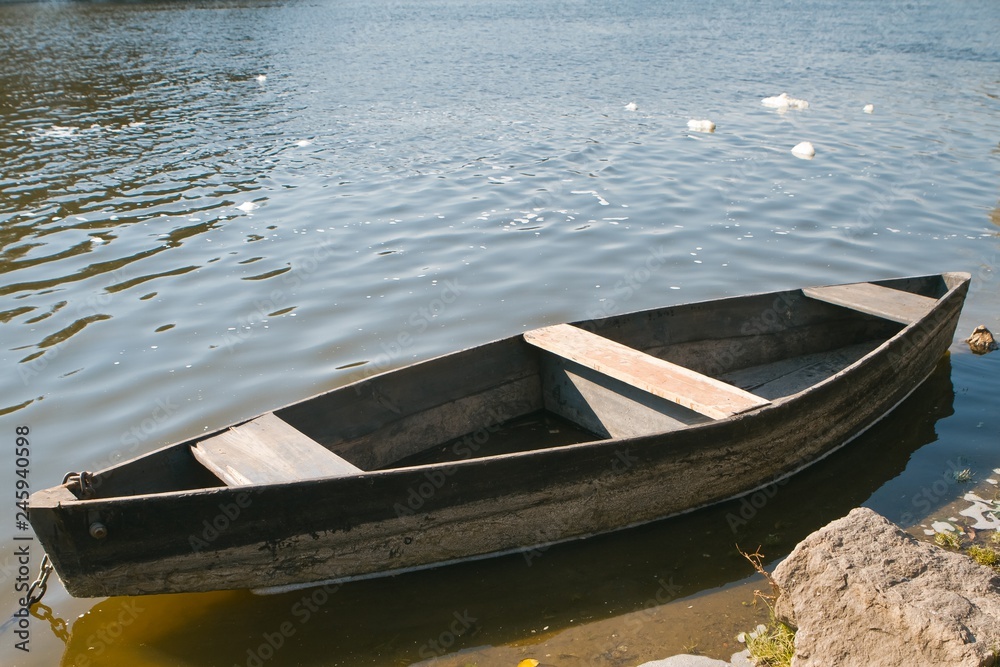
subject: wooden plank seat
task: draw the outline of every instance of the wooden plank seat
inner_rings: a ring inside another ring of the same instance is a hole
[[[767,405],[769,401],[739,388],[568,324],[560,324],[525,332],[524,337],[527,342],[542,349],[714,419],[719,419]]]
[[[919,320],[927,314],[936,305],[936,299],[904,291],[868,283],[858,283],[845,285],[806,288],[802,290],[807,297],[848,308],[907,325]]]
[[[191,446],[194,457],[229,486],[239,486],[300,481],[306,479],[351,475],[361,473],[361,469],[325,448],[272,413],[268,413]]]

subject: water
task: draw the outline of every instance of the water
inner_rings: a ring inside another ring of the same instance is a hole
[[[315,2],[44,3],[0,4],[0,356],[0,427],[12,445],[16,425],[30,426],[32,489],[56,484],[66,470],[93,469],[380,371],[554,322],[756,291],[951,270],[972,272],[974,282],[958,332],[964,337],[979,323],[1000,331],[997,267],[1000,217],[997,189],[1000,124],[1000,10],[995,3],[855,2],[686,3],[555,1],[492,3],[465,0]],[[343,588],[301,624],[291,595],[262,599],[239,593],[123,600],[71,600],[55,582],[45,601],[72,631],[66,646],[40,619],[31,624],[31,654],[16,651],[10,631],[2,636],[5,664],[246,664],[286,618],[294,624],[269,664],[514,664],[524,656],[559,665],[628,665],[692,648],[720,657],[738,649],[731,638],[760,615],[743,606],[757,585],[732,542],[779,557],[810,531],[862,503],[920,531],[972,487],[948,481],[949,470],[970,468],[980,494],[1000,459],[997,356],[975,357],[957,340],[946,369],[894,417],[843,455],[781,490],[741,526],[739,502],[690,517],[550,551],[528,568],[522,556]],[[2,514],[3,609],[14,609],[16,525],[12,510]],[[811,107],[781,114],[759,102],[785,90]],[[15,456],[0,457],[4,488],[15,487]],[[799,160],[789,150],[806,139],[817,147],[815,160]],[[691,118],[714,120],[715,134],[688,132]]]

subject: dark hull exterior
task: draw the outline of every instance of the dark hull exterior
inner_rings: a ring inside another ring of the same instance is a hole
[[[204,475],[189,461],[189,442],[175,444],[96,474],[97,496],[83,500],[73,483],[38,492],[31,499],[31,522],[69,592],[75,596],[129,595],[286,586],[379,575],[525,549],[606,532],[659,519],[732,498],[768,484],[816,462],[865,430],[899,403],[927,377],[950,346],[969,283],[965,273],[882,282],[894,286],[919,285],[939,302],[925,318],[904,327],[852,364],[807,389],[742,414],[671,431],[401,468],[385,468],[350,476],[247,487],[197,486]],[[768,345],[785,345],[781,322],[764,331],[747,326],[737,298],[577,324],[614,332],[681,311],[711,321],[733,320],[729,330],[772,337]],[[417,364],[425,375],[472,357],[501,356],[520,344],[516,337]],[[795,308],[800,291],[754,296],[747,313],[783,300]],[[107,536],[96,540],[89,532],[95,521],[107,528]],[[289,415],[319,401],[320,397],[287,408]],[[171,479],[184,479],[187,488],[170,491]],[[389,383],[396,372],[391,370],[375,380]],[[733,345],[732,337],[722,336],[716,345]],[[728,356],[716,354],[712,363],[726,364]],[[463,443],[472,449],[477,441],[474,436]]]

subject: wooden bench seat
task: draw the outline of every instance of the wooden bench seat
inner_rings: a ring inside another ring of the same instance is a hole
[[[845,285],[807,288],[802,290],[807,297],[848,308],[907,325],[919,320],[927,314],[937,303],[936,299],[904,291],[868,283],[858,283]]]
[[[345,476],[361,473],[360,469],[308,437],[272,413],[268,413],[200,442],[191,447],[194,457],[229,486],[240,486],[299,481],[305,479]]]
[[[530,344],[654,395],[714,419],[719,419],[770,404],[767,400],[748,392],[710,377],[642,352],[568,324],[561,324],[525,332],[524,337]]]

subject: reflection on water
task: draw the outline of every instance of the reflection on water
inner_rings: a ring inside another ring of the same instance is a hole
[[[735,545],[751,551],[759,545],[770,560],[779,559],[810,532],[865,502],[876,489],[902,472],[913,452],[936,439],[935,423],[953,413],[951,366],[945,358],[929,379],[900,408],[851,444],[800,475],[722,505],[615,534],[499,558],[382,579],[261,597],[242,592],[107,599],[74,622],[62,665],[78,665],[77,656],[101,653],[101,664],[127,664],[129,658],[145,664],[253,664],[252,658],[280,652],[281,665],[407,664],[441,655],[441,665],[464,665],[468,655],[452,660],[446,655],[473,648],[478,666],[510,664],[511,647],[531,637],[535,651],[566,651],[570,642],[590,666],[620,664],[592,657],[632,642],[633,651],[622,656],[638,660],[641,642],[627,637],[653,618],[651,607],[704,608],[720,614],[713,599],[697,593],[743,581],[752,572]],[[751,609],[727,622],[687,628],[679,640],[696,642],[706,652],[726,658],[739,622],[750,623],[760,612]],[[656,645],[644,648],[664,655],[685,650],[659,635]],[[613,646],[604,646],[608,626],[623,638]],[[585,633],[578,628],[598,623],[602,632]],[[743,600],[725,598],[738,606],[751,597],[742,587]],[[876,507],[881,512],[892,514],[892,507]],[[913,420],[911,414],[926,415],[927,419]]]

